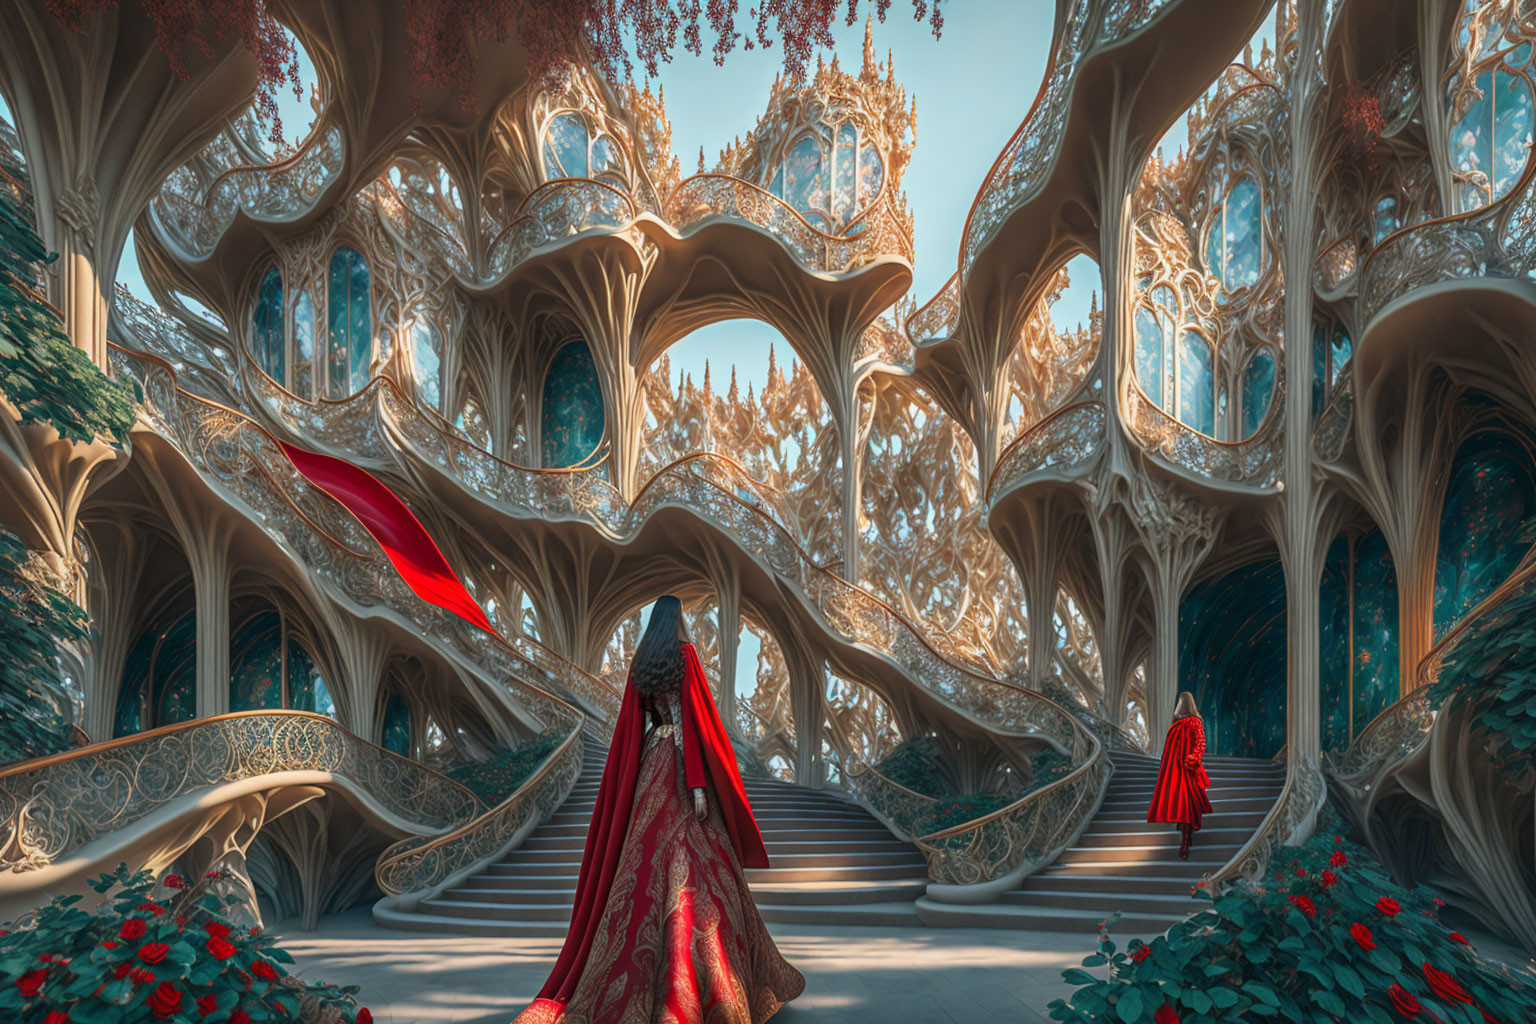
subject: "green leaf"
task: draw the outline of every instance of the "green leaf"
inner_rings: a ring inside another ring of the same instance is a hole
[[[1121,993],[1116,1006],[1117,1014],[1125,1024],[1136,1024],[1143,1017],[1143,1001],[1141,989],[1131,986]]]

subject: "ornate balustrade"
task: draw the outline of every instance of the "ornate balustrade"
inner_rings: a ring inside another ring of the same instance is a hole
[[[345,162],[341,131],[333,125],[315,131],[299,151],[276,163],[251,166],[248,154],[235,137],[236,127],[233,123],[193,159],[169,175],[149,204],[150,219],[160,237],[192,261],[208,257],[240,212],[260,221],[289,221],[311,211],[325,190],[337,179]]]
[[[1336,296],[1353,277],[1360,265],[1360,256],[1356,239],[1349,237],[1338,240],[1320,254],[1313,266],[1313,285],[1321,294]]]
[[[678,233],[687,233],[718,217],[747,221],[775,237],[810,269],[830,273],[854,272],[882,257],[896,255],[910,262],[914,254],[911,223],[888,192],[842,235],[833,235],[813,227],[800,212],[775,195],[747,181],[729,175],[699,174],[681,181],[662,204],[665,220]]]
[[[392,815],[425,831],[440,831],[472,818],[484,808],[470,790],[436,771],[364,741],[325,716],[295,711],[252,711],[199,719],[16,764],[0,770],[0,870],[16,873],[48,867],[94,841],[129,826],[176,799],[226,783],[286,772],[324,772],[349,780]]]
[[[996,880],[1021,871],[1028,873],[1072,840],[1097,808],[1112,769],[1104,747],[1090,732],[1078,725],[1070,753],[1076,767],[1065,777],[1029,793],[1014,803],[982,818],[914,839],[927,861],[930,881],[954,885],[973,885]]]
[[[951,336],[958,321],[961,303],[961,280],[958,273],[951,277],[937,294],[908,318],[904,326],[905,331],[913,344],[919,346],[944,340]]]
[[[1004,450],[988,480],[986,494],[989,504],[996,496],[1013,489],[1025,476],[1048,469],[1064,472],[1087,465],[1103,447],[1105,436],[1105,408],[1099,400],[1087,400],[1058,409],[1022,433]]]
[[[1213,894],[1240,879],[1256,882],[1262,878],[1275,848],[1293,841],[1299,832],[1318,811],[1326,798],[1326,787],[1321,773],[1314,768],[1300,769],[1293,766],[1280,795],[1259,827],[1234,857],[1225,865],[1212,874],[1204,883]]]
[[[440,887],[503,852],[526,831],[552,814],[565,801],[582,768],[582,733],[577,726],[537,771],[501,803],[447,834],[428,839],[413,837],[385,849],[375,866],[375,880],[386,894],[426,893]]]
[[[1087,0],[1073,5],[1057,37],[1048,64],[1050,70],[1032,108],[992,168],[975,201],[963,233],[959,276],[966,277],[980,249],[987,244],[1010,213],[1042,187],[1057,154],[1066,125],[1075,79],[1091,51],[1114,45],[1155,19],[1174,0]]]
[[[1333,392],[1328,403],[1318,417],[1313,427],[1314,447],[1316,455],[1325,462],[1332,462],[1338,459],[1343,451],[1348,439],[1353,420],[1354,393],[1352,372],[1346,371]]]
[[[1481,278],[1529,280],[1536,267],[1536,160],[1529,160],[1522,175],[1510,192],[1487,206],[1466,213],[1423,221],[1392,233],[1373,249],[1361,270],[1360,301],[1362,323],[1369,324],[1391,302],[1419,288],[1451,280]]]
[[[1282,387],[1277,384],[1268,415],[1252,438],[1237,442],[1219,441],[1195,430],[1164,412],[1133,381],[1129,383],[1126,407],[1126,428],[1145,450],[1199,476],[1257,487],[1272,487],[1278,482],[1283,466],[1282,432],[1280,411],[1284,397]]]
[[[863,762],[852,762],[845,766],[844,778],[849,787],[861,801],[890,826],[912,839],[926,831],[926,823],[930,821],[932,808],[938,802],[935,798],[913,791],[886,777],[871,765]]]

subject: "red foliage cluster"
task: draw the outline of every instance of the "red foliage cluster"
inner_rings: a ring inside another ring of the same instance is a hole
[[[674,56],[681,36],[682,49],[701,56],[705,27],[715,37],[711,53],[719,65],[739,42],[744,49],[774,46],[775,33],[783,46],[786,72],[792,80],[801,81],[816,46],[833,46],[832,23],[842,10],[847,24],[855,22],[862,0],[765,0],[748,11],[746,34],[736,31],[739,0],[543,0],[535,4],[516,0],[405,0],[406,26],[412,52],[414,100],[419,106],[423,82],[458,91],[460,104],[470,109],[479,41],[505,42],[513,28],[528,54],[531,75],[538,77],[557,70],[575,54],[584,52],[610,81],[631,75],[636,61],[652,76]],[[943,28],[940,0],[912,0],[915,21],[927,21],[937,38]],[[875,16],[883,21],[893,0],[871,0]]]
[[[1352,84],[1346,84],[1342,91],[1339,113],[1339,119],[1344,135],[1344,146],[1349,156],[1370,166],[1375,166],[1377,145],[1386,126],[1378,97],[1371,93]]]
[[[277,89],[291,83],[297,97],[302,98],[296,45],[277,20],[268,11],[264,0],[140,0],[140,5],[153,26],[159,46],[178,80],[187,80],[194,65],[213,56],[216,45],[236,36],[258,64],[257,111],[262,121],[270,125],[269,137],[276,146],[283,143],[282,126],[276,102]],[[117,4],[117,0],[47,0],[47,7],[69,30],[80,33],[87,19]]]

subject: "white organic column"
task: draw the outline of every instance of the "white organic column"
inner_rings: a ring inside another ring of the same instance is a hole
[[[724,726],[733,736],[737,736],[736,691],[737,662],[741,624],[739,581],[733,576],[728,583],[717,585],[717,626],[719,661],[719,681],[718,710]]]
[[[789,674],[791,709],[795,729],[796,747],[795,782],[799,785],[820,789],[825,782],[821,751],[823,728],[824,680],[822,665],[813,655],[793,644],[786,644],[783,650]]]
[[[215,533],[206,543],[195,545],[196,553],[189,551],[196,601],[196,705],[198,718],[224,714],[230,710],[230,563],[227,539]]]

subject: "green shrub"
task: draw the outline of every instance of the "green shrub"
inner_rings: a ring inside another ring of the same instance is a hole
[[[471,790],[487,804],[493,806],[500,803],[508,797],[539,768],[564,740],[565,736],[552,733],[543,733],[528,740],[515,749],[504,748],[496,751],[485,761],[460,762],[447,767],[445,773]]]
[[[1319,836],[1299,848],[1278,847],[1262,885],[1240,884],[1215,899],[1213,906],[1147,944],[1133,939],[1127,952],[1119,952],[1107,933],[1118,914],[1101,925],[1099,951],[1083,960],[1083,968],[1107,968],[1107,978],[1076,967],[1063,973],[1078,988],[1070,999],[1051,1003],[1051,1018],[1071,1024],[1094,1022],[1178,1024],[1263,1020],[1395,1024],[1407,1019],[1458,1024],[1516,1023],[1536,1019],[1536,990],[1531,981],[1477,956],[1465,939],[1439,922],[1440,901],[1425,887],[1397,887],[1363,849],[1338,837]],[[1210,898],[1197,886],[1196,896]]]
[[[937,798],[954,795],[954,787],[946,769],[947,755],[935,738],[917,735],[902,741],[887,756],[874,766],[881,775],[914,792]]]
[[[25,925],[0,935],[0,1019],[37,1024],[117,1024],[121,1022],[152,1021],[173,1024],[257,1024],[264,1021],[371,1022],[368,1010],[355,1008],[354,988],[307,984],[285,970],[292,958],[259,929],[236,927],[223,916],[241,898],[215,892],[212,884],[227,876],[213,874],[191,887],[172,874],[160,885],[146,872],[131,874],[123,866],[91,883],[98,893],[115,892],[91,913],[78,908],[79,895],[59,897],[37,911]]]
[[[69,747],[72,726],[60,710],[68,707],[56,658],[57,643],[82,641],[86,636],[86,614],[59,591],[34,579],[25,569],[29,551],[16,537],[0,528],[0,604],[7,612],[0,616],[0,718],[6,725],[0,732],[0,764],[56,753]]]

